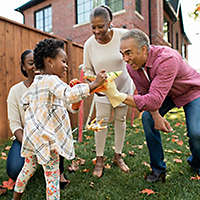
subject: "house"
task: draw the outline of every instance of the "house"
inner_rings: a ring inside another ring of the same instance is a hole
[[[131,29],[134,27],[142,30],[148,34],[152,44],[168,45],[178,50],[184,58],[188,58],[188,46],[190,42],[184,31],[183,21],[180,0],[113,0],[42,0],[31,0],[14,10],[18,11],[24,15],[24,24],[62,37],[77,43],[82,44],[85,42],[92,33],[89,22],[89,16],[92,9],[98,5],[102,4],[106,4],[112,9],[114,16],[113,22],[112,23],[114,27],[121,27]]]

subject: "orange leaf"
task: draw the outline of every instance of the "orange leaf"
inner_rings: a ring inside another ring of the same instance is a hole
[[[150,164],[148,164],[148,163],[144,161],[143,163],[142,161],[142,164],[150,168]]]
[[[83,169],[84,174],[85,173],[87,173],[91,170],[87,169]]]
[[[175,125],[176,127],[181,125],[181,123],[176,123]]]
[[[11,146],[7,146],[6,145],[5,150],[10,150]]]
[[[0,159],[7,160],[7,157],[5,156],[1,156]]]
[[[149,189],[145,189],[139,192],[141,193],[150,195],[151,194],[155,194],[155,192],[153,190]]]
[[[192,177],[189,179],[194,180],[200,180],[200,176],[195,176],[197,177]]]
[[[6,156],[6,153],[4,152],[1,153],[2,156]]]
[[[181,140],[175,142],[180,146],[184,145],[183,144],[183,141]]]
[[[106,169],[110,169],[111,167],[112,166],[107,163],[105,166]]]
[[[130,156],[134,156],[135,152],[134,154],[134,151],[130,151],[128,152]]]
[[[93,160],[92,158],[92,162],[95,166],[96,164],[96,158],[94,158]]]

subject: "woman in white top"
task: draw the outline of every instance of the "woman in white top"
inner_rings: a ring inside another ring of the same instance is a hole
[[[127,31],[126,29],[115,28],[111,28],[112,13],[109,7],[103,5],[94,9],[91,14],[90,17],[93,34],[84,44],[84,72],[86,76],[94,75],[104,69],[108,72],[120,70],[124,72],[115,80],[115,82],[119,91],[129,94],[133,94],[134,90],[132,81],[130,78],[126,68],[125,62],[124,62],[120,53],[120,39],[123,33]],[[113,161],[121,170],[125,172],[129,172],[129,168],[122,159],[121,155],[124,143],[125,134],[126,130],[126,117],[128,108],[125,104],[121,104],[114,109],[114,117],[115,139],[115,153]],[[105,143],[106,141],[107,129],[103,130],[95,133],[96,153],[96,164],[93,173],[94,176],[101,177],[104,167],[103,158]],[[101,94],[95,94],[94,97],[96,109],[96,115],[97,121],[103,119],[105,126],[109,120],[111,115],[112,107],[107,97]]]

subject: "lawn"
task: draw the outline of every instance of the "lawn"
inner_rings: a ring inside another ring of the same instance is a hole
[[[105,161],[106,168],[103,177],[99,179],[92,176],[92,171],[94,167],[92,160],[95,156],[94,135],[92,131],[84,132],[82,143],[76,143],[76,153],[78,157],[85,160],[84,164],[79,166],[79,170],[70,174],[66,167],[72,162],[65,160],[66,173],[71,182],[69,186],[64,190],[61,191],[61,199],[72,200],[195,200],[200,199],[199,195],[200,181],[195,179],[195,175],[188,165],[186,160],[190,153],[188,145],[188,139],[186,135],[186,130],[183,111],[174,109],[166,117],[170,122],[175,132],[173,133],[162,133],[162,139],[165,152],[165,158],[167,165],[167,178],[165,183],[158,182],[153,184],[145,182],[144,178],[145,174],[149,172],[149,157],[141,122],[141,119],[135,119],[133,128],[128,120],[127,125],[127,132],[123,155],[126,162],[131,169],[129,174],[122,173],[119,168],[112,164],[112,159],[114,152],[113,128],[112,124],[109,125],[109,129],[105,151],[106,160]],[[40,165],[37,171],[28,184],[22,199],[25,200],[45,200],[45,183],[42,169]],[[0,182],[7,179],[5,167],[6,167],[6,161],[3,159],[0,160]],[[10,145],[10,141],[0,146],[0,151],[7,153],[9,152],[5,148]],[[8,191],[6,195],[0,197],[1,200],[9,200],[12,196],[12,191]],[[75,139],[77,136],[75,133]]]

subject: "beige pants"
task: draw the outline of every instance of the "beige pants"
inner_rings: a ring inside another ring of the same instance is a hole
[[[114,121],[115,141],[115,152],[121,154],[122,152],[123,147],[124,143],[126,128],[126,117],[128,109],[128,106],[124,105],[126,106],[119,106],[115,108],[114,109]],[[101,125],[107,125],[112,113],[112,108],[111,104],[99,103],[96,102],[95,107],[96,105],[96,117],[97,121],[104,119],[104,123]],[[107,129],[105,129],[95,133],[96,152],[96,156],[103,156],[107,133]]]

